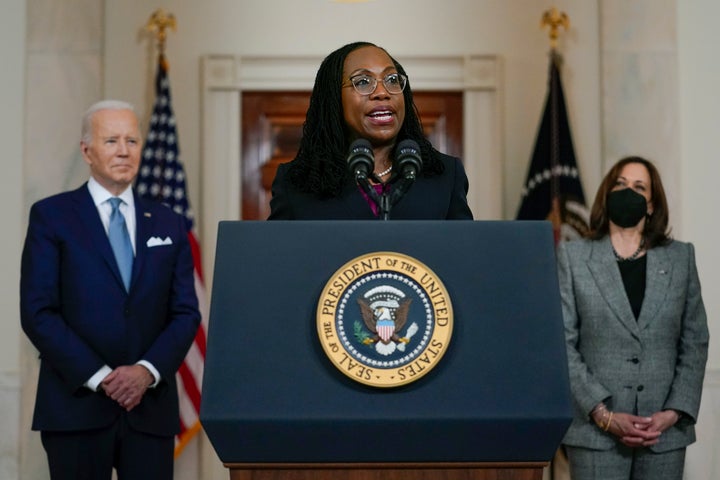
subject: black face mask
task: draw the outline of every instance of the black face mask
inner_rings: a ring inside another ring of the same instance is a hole
[[[608,194],[607,201],[607,211],[609,219],[615,224],[622,228],[628,228],[637,225],[640,221],[647,213],[647,202],[645,197],[635,191],[631,188],[625,188],[625,189],[613,191]]]

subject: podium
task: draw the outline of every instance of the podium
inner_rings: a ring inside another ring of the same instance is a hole
[[[550,462],[572,418],[562,318],[551,225],[541,221],[314,221],[272,222],[234,221],[219,224],[200,420],[221,461],[229,468],[231,478],[239,480],[319,480],[337,478],[357,480],[414,479],[427,480],[542,479],[542,468]],[[357,383],[331,363],[317,335],[316,316],[319,298],[331,276],[349,260],[373,252],[397,252],[425,263],[442,281],[453,303],[453,332],[445,353],[431,371],[416,381],[389,389]]]

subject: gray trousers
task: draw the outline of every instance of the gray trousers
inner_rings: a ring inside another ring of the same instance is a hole
[[[617,442],[617,446],[609,450],[594,450],[577,447],[565,446],[570,466],[570,473],[572,480],[682,480],[686,448],[660,453],[655,453],[646,448],[630,448]]]

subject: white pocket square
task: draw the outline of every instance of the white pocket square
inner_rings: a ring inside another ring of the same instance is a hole
[[[148,248],[153,247],[167,245],[172,245],[172,241],[170,237],[169,236],[164,239],[164,240],[159,237],[153,237],[149,238],[146,244]]]

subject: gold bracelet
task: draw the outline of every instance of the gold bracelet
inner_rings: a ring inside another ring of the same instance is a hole
[[[599,428],[604,428],[604,420],[608,417],[609,413],[605,404],[601,402],[592,410],[590,414],[593,419]],[[595,415],[599,413],[602,417],[598,420],[595,419]]]
[[[607,432],[609,429],[611,425],[612,419],[614,414],[615,413],[611,411],[606,425],[605,426],[603,430]]]

